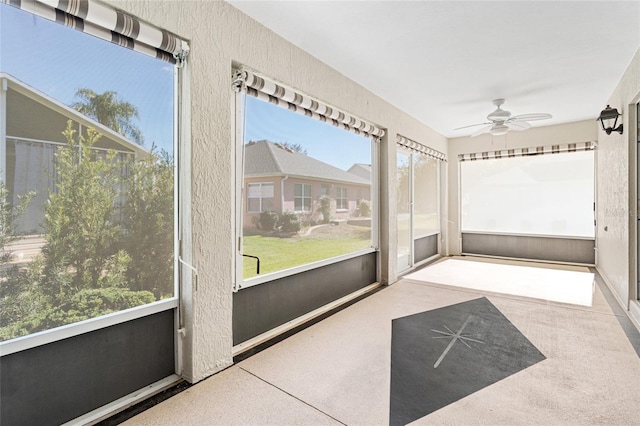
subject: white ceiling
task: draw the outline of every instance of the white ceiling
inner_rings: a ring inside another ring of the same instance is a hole
[[[454,128],[486,121],[486,116],[495,109],[491,102],[494,98],[507,98],[503,108],[515,114],[545,112],[554,115],[550,120],[532,122],[533,126],[547,125],[596,118],[619,81],[640,44],[640,1],[376,1],[228,1],[234,6],[291,42],[389,102],[447,137],[468,135],[480,127],[455,131]]]

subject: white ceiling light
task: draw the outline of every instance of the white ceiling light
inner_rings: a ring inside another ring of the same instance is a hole
[[[494,124],[489,131],[490,134],[494,136],[500,136],[505,134],[509,131],[509,127],[504,124]]]

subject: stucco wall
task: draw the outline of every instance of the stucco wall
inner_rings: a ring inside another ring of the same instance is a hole
[[[193,262],[199,272],[198,289],[186,289],[187,318],[193,318],[187,326],[184,353],[185,364],[184,375],[189,381],[197,381],[231,364],[232,269],[234,240],[233,225],[233,141],[231,72],[233,63],[246,65],[302,91],[309,93],[330,104],[362,117],[387,129],[388,134],[381,143],[382,176],[390,182],[395,182],[395,136],[397,132],[447,153],[447,139],[377,97],[310,55],[286,41],[226,3],[217,1],[146,1],[126,0],[109,2],[116,7],[189,40],[191,51],[189,56],[192,180]],[[381,205],[382,281],[395,282],[395,242],[388,235],[395,235],[393,217],[395,206],[387,200],[394,200],[395,185],[382,185]]]
[[[639,49],[607,102],[623,114],[624,131],[622,135],[615,133],[608,135],[600,129],[598,140],[599,144],[597,170],[598,175],[597,194],[597,237],[598,251],[597,268],[622,305],[628,308],[629,298],[636,298],[633,289],[635,278],[635,239],[632,234],[635,230],[636,215],[635,172],[634,161],[630,161],[631,156],[635,155],[636,135],[636,125],[633,121],[636,115],[632,109],[634,104],[640,100],[640,51]]]
[[[511,131],[504,136],[491,137],[488,133],[474,138],[469,137],[455,138],[449,140],[448,196],[449,215],[451,222],[448,223],[449,237],[449,250],[451,254],[460,254],[459,203],[459,165],[458,154],[508,149],[585,142],[597,140],[597,124],[595,120],[589,120],[550,126],[536,127],[524,132]]]

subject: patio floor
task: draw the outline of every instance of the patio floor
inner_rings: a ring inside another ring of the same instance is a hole
[[[337,424],[358,425],[421,424],[454,425],[585,425],[589,424],[640,425],[640,359],[633,342],[637,342],[637,329],[630,338],[620,322],[629,321],[617,308],[612,310],[604,296],[608,291],[599,280],[593,290],[592,306],[556,302],[517,295],[403,279],[322,321],[231,367],[191,387],[127,421],[126,425],[305,425]],[[553,269],[582,270],[574,267],[565,268],[554,265]]]

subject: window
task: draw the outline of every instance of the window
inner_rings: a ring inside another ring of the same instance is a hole
[[[294,211],[299,212],[306,212],[311,211],[311,184],[305,184],[295,183],[294,186]]]
[[[248,197],[247,204],[249,212],[257,212],[272,211],[274,208],[274,186],[272,182],[267,183],[249,183],[247,189]]]
[[[238,234],[242,242],[237,257],[237,282],[246,287],[305,270],[320,262],[337,261],[343,257],[373,250],[372,222],[374,217],[372,193],[372,176],[363,177],[349,171],[356,164],[372,165],[373,140],[278,106],[255,97],[242,93],[237,95],[238,110],[243,112],[244,139],[238,142],[238,157],[242,162],[238,169],[238,188],[246,188],[246,195],[237,206]],[[347,194],[361,193],[360,211],[343,211],[348,207]],[[339,227],[329,223],[338,217],[342,219],[357,219],[357,224],[342,223]],[[255,260],[242,255],[260,257],[260,275],[257,276]],[[265,206],[270,196],[271,207],[267,213]],[[269,190],[264,187],[267,180],[273,184]]]
[[[413,232],[414,238],[438,233],[440,229],[438,192],[438,174],[440,161],[425,155],[414,153],[413,158]]]
[[[0,139],[0,340],[5,341],[39,332],[144,306],[154,309],[171,309],[176,306],[175,274],[174,99],[175,65],[114,44],[0,3],[0,89],[6,122],[6,131]],[[111,315],[106,321],[115,321]]]
[[[473,232],[541,235],[594,238],[594,150],[589,151],[571,152],[461,162],[461,186],[462,231]]]
[[[336,209],[341,210],[348,210],[349,206],[348,207],[347,188],[343,187],[337,187],[336,190]]]

